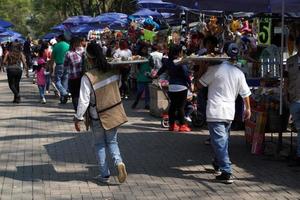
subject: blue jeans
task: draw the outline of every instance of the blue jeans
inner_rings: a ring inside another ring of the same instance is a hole
[[[47,75],[46,76],[46,90],[49,91],[50,89],[51,79],[51,75],[49,74]]]
[[[139,101],[142,96],[143,92],[145,92],[145,106],[149,106],[150,98],[149,87],[149,83],[147,82],[137,82],[137,93],[136,102],[140,102]]]
[[[122,160],[117,140],[117,129],[114,129],[107,131],[104,130],[99,121],[92,121],[93,139],[95,146],[96,150],[96,154],[97,154],[100,167],[100,174],[103,178],[104,177],[110,176],[110,171],[108,165],[108,161],[106,158],[106,149],[108,149],[116,167]]]
[[[64,69],[64,65],[56,65],[55,70],[55,84],[60,93],[61,96],[66,96],[68,93],[68,73],[67,69]]]
[[[45,95],[45,86],[43,86],[39,85],[38,88],[39,88],[39,92],[41,99],[45,98],[44,93]]]
[[[231,162],[229,157],[228,148],[229,139],[229,135],[231,124],[232,123],[220,122],[208,122],[208,126],[210,134],[211,139],[211,143],[215,156],[215,161],[216,163],[219,167],[222,172],[230,173],[231,174],[232,173]]]
[[[297,157],[300,157],[300,103],[294,102],[292,104],[291,102],[290,108],[290,112],[292,115],[298,134],[297,132]]]

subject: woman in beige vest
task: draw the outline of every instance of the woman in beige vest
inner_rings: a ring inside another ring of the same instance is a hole
[[[121,99],[118,84],[119,75],[111,67],[108,63],[102,52],[102,48],[96,43],[91,43],[87,45],[86,56],[89,63],[93,68],[84,75],[81,80],[80,93],[77,112],[74,118],[76,131],[80,131],[79,122],[84,120],[85,113],[92,129],[96,151],[100,166],[100,175],[94,178],[103,183],[108,183],[111,174],[108,166],[108,162],[106,158],[106,149],[108,149],[118,171],[118,179],[121,184],[126,180],[127,174],[126,169],[121,156],[117,140],[117,128],[121,125],[128,121],[121,101]]]

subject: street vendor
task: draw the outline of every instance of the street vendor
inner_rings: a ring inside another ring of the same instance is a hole
[[[246,81],[244,74],[237,67],[232,64],[237,58],[239,52],[238,47],[235,43],[230,43],[223,48],[231,58],[230,62],[226,61],[218,65],[210,66],[205,74],[198,80],[203,87],[208,87],[208,98],[206,111],[207,121],[211,139],[211,144],[215,155],[213,163],[214,169],[220,174],[216,176],[217,180],[224,183],[229,184],[233,183],[231,163],[228,152],[229,136],[230,129],[235,113],[235,101],[239,93],[244,100],[246,108],[244,115],[244,120],[250,119],[251,114],[249,97],[251,93]]]
[[[294,166],[300,166],[300,38],[299,36],[296,40],[296,42],[297,54],[291,57],[287,60],[288,74],[288,87],[289,97],[290,107],[290,111],[292,115],[294,123],[298,132],[296,157],[295,159],[289,166],[293,167]]]
[[[83,76],[81,81],[79,102],[78,103],[77,112],[74,117],[75,128],[77,131],[81,131],[80,122],[84,120],[84,115],[86,118],[86,125],[87,127],[91,126],[93,134],[93,142],[95,143],[96,153],[97,154],[100,167],[100,174],[94,178],[103,183],[108,183],[111,175],[108,165],[108,161],[106,157],[106,149],[108,148],[115,165],[118,171],[118,179],[121,184],[126,180],[127,174],[125,166],[122,159],[117,139],[118,127],[127,122],[127,117],[122,104],[118,84],[119,76],[118,71],[111,68],[103,54],[102,49],[97,43],[91,43],[87,45],[86,53],[88,62],[94,67]]]

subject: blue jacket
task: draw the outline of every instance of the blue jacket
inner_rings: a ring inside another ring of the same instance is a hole
[[[157,74],[159,76],[166,71],[168,71],[167,72],[169,76],[169,84],[183,85],[190,88],[191,82],[189,75],[190,75],[187,65],[175,65],[173,61],[165,58],[162,62],[163,62],[163,65],[160,69]]]

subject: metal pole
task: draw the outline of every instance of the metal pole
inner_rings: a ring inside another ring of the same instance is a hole
[[[284,44],[284,25],[285,15],[284,17],[285,11],[285,0],[282,0],[281,20],[282,24],[281,44],[281,48],[280,63],[280,117],[281,121],[279,134],[277,148],[277,153],[279,154],[282,148],[282,143],[283,137],[282,139],[283,133],[284,122],[283,117],[283,66],[284,68],[283,62]]]
[[[282,28],[281,41],[281,45],[280,62],[280,115],[284,114],[283,113],[283,69],[284,65],[283,61],[284,47],[284,37],[285,33],[284,32],[285,22],[285,18],[284,13],[285,15],[285,0],[282,0],[282,5],[281,18]]]

